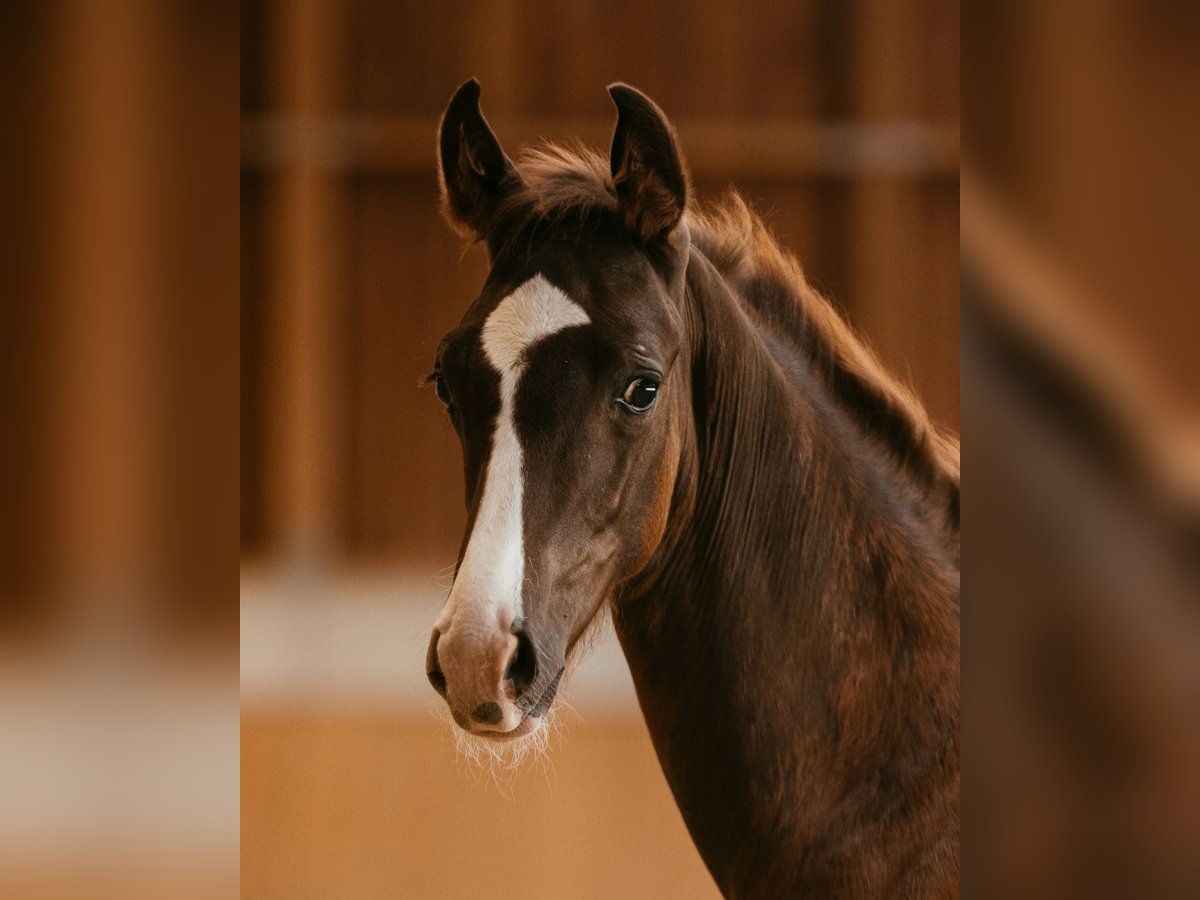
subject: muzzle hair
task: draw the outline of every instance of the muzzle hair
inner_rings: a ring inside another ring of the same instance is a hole
[[[501,795],[511,798],[514,785],[519,773],[535,761],[549,781],[553,766],[549,753],[550,743],[557,740],[563,729],[557,711],[554,706],[545,713],[542,726],[526,736],[502,742],[472,735],[453,724],[444,708],[438,714],[452,734],[456,750],[468,773],[477,782],[490,781]]]

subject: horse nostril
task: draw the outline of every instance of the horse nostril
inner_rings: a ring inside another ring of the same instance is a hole
[[[536,676],[537,668],[536,654],[531,640],[525,632],[517,632],[518,645],[505,670],[505,679],[512,681],[517,696],[523,694],[532,684]]]
[[[430,645],[427,654],[427,676],[432,686],[441,696],[445,697],[447,693],[447,686],[446,679],[440,668],[437,652],[437,646],[441,635],[439,631],[435,629],[432,634]]]

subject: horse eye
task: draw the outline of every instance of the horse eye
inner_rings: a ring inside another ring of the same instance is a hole
[[[648,411],[653,405],[657,397],[659,386],[659,382],[650,377],[640,376],[631,380],[626,387],[621,399],[622,405],[634,412],[642,413]]]
[[[443,378],[439,374],[435,378],[435,391],[437,396],[442,403],[449,406],[451,402],[451,397],[449,389]]]

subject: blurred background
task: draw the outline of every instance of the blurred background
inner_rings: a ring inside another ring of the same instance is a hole
[[[459,320],[487,272],[481,248],[466,250],[439,217],[433,151],[438,117],[455,88],[472,75],[482,80],[484,111],[508,151],[541,139],[580,139],[606,150],[615,117],[605,86],[622,79],[650,94],[676,123],[699,197],[714,198],[733,185],[754,205],[820,288],[951,431],[958,425],[959,22],[957,4],[946,0],[819,0],[739,4],[701,0],[428,3],[387,0],[244,0],[242,15],[241,278],[242,886],[247,897],[462,897],[489,897],[692,898],[716,896],[661,777],[618,647],[607,638],[566,689],[565,731],[547,762],[491,785],[459,761],[422,669],[428,633],[447,588],[464,521],[461,453],[437,400],[416,384],[431,368],[437,340]]]

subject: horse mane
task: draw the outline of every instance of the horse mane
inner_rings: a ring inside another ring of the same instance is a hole
[[[811,361],[824,383],[866,436],[875,440],[924,487],[947,491],[947,511],[955,528],[958,524],[959,442],[935,426],[912,390],[889,374],[861,336],[856,335],[826,298],[810,286],[798,261],[778,244],[762,220],[732,188],[721,200],[702,205],[690,200],[684,218],[694,245],[735,288],[735,293],[762,327],[793,344],[802,356]],[[608,158],[580,144],[546,144],[523,150],[515,159],[519,179],[498,207],[490,243],[497,253],[496,236],[517,236],[545,222],[620,218]]]
[[[779,245],[761,218],[751,210],[741,196],[731,189],[721,200],[688,212],[692,241],[730,283],[766,329],[793,342],[804,357],[811,361],[829,390],[867,436],[874,438],[924,485],[944,487],[949,491],[952,519],[957,524],[959,476],[959,446],[957,440],[936,426],[913,390],[890,374],[862,336],[856,333],[827,299],[809,284],[797,259]]]

